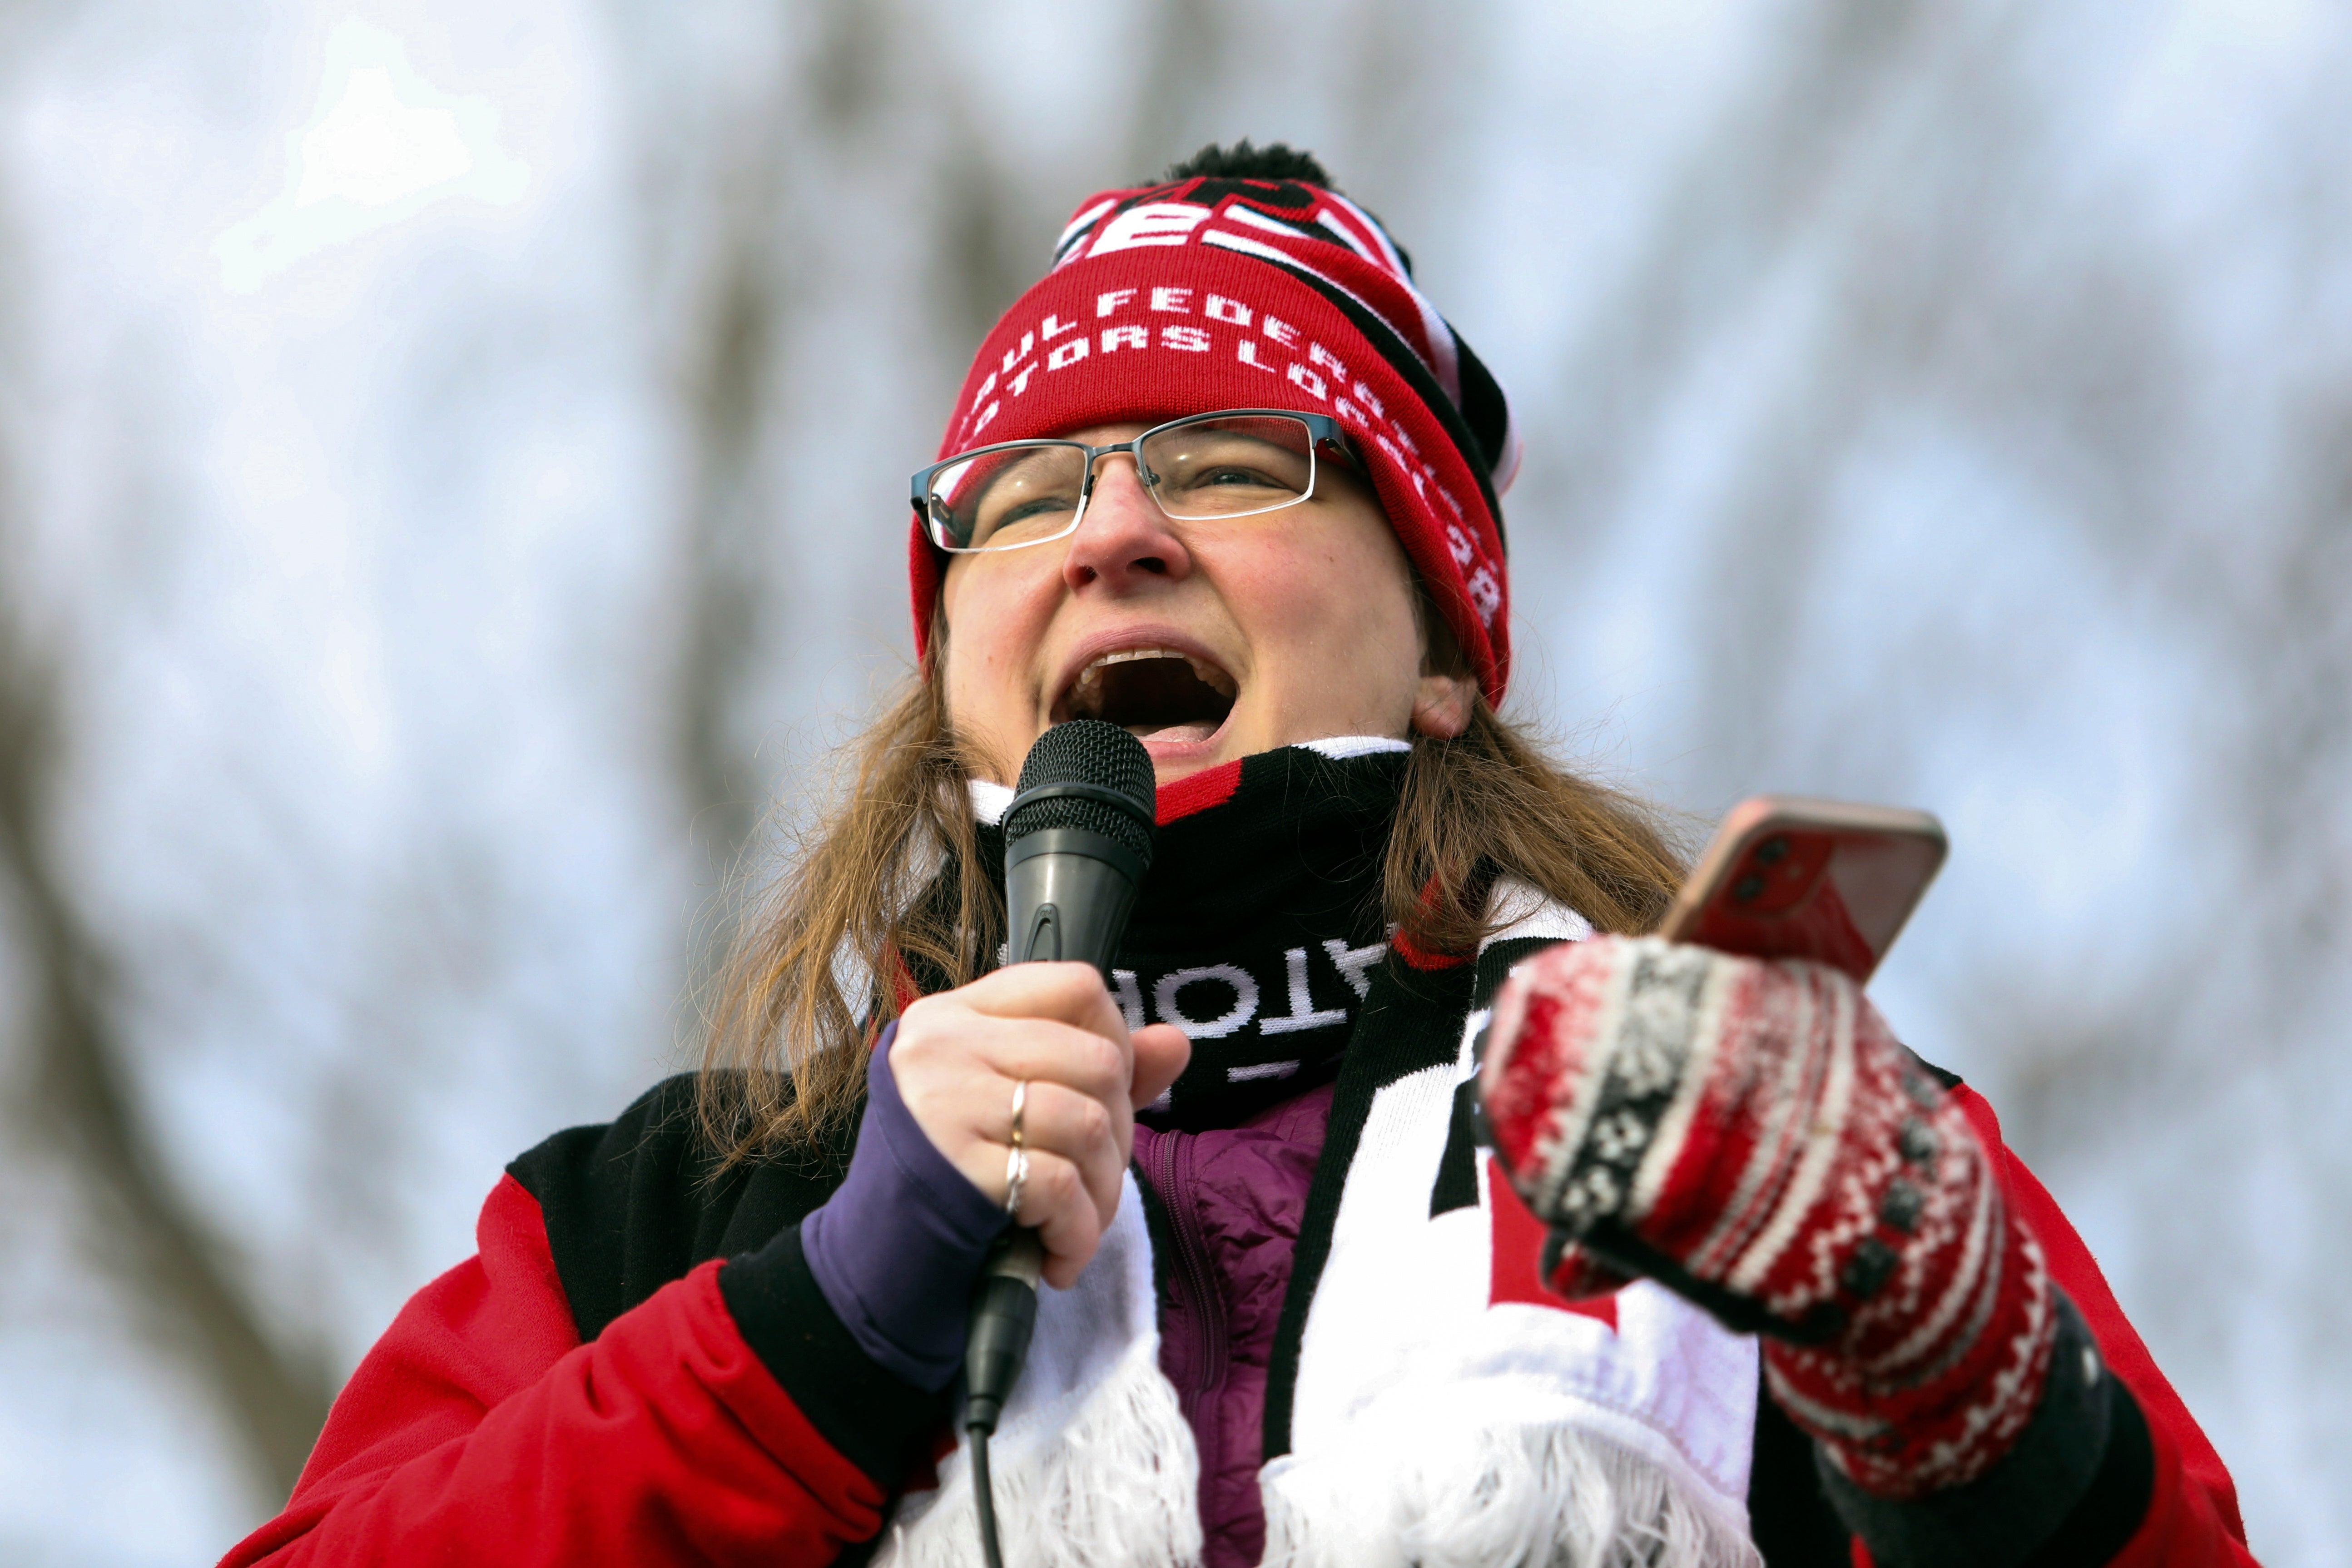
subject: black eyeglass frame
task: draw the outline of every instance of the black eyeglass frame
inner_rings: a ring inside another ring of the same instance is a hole
[[[1095,487],[1102,457],[1127,451],[1135,466],[1139,480],[1163,515],[1174,521],[1202,521],[1178,517],[1168,511],[1157,494],[1158,477],[1145,464],[1140,448],[1143,443],[1175,429],[1217,420],[1253,417],[1293,419],[1307,426],[1310,456],[1325,447],[1361,472],[1362,462],[1340,424],[1329,416],[1293,409],[1236,407],[1185,416],[1154,426],[1129,440],[1097,447],[1080,442],[1051,438],[1031,438],[997,443],[969,449],[914,471],[910,482],[910,502],[917,524],[935,548],[950,554],[996,553],[1066,539],[1077,531]],[[942,544],[929,505],[930,481],[937,473],[997,451],[1068,447],[1086,454],[1086,480],[1069,526],[1055,534],[992,549]],[[1265,515],[1314,499],[1316,473],[1310,473],[1307,490],[1291,500],[1248,512],[1220,514],[1237,517]]]

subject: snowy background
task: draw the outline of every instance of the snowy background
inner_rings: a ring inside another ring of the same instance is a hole
[[[1948,823],[1954,859],[1875,989],[1900,1029],[1990,1093],[2237,1476],[2256,1551],[2272,1565],[2352,1565],[2352,12],[2321,0],[1124,0],[1087,5],[910,0],[15,1],[0,5],[0,1562],[100,1568],[205,1564],[280,1500],[333,1389],[411,1289],[470,1250],[473,1211],[509,1156],[565,1122],[604,1118],[681,1058],[737,858],[906,658],[902,476],[929,454],[964,357],[1083,195],[1239,134],[1307,145],[1412,249],[1424,284],[1514,393],[1531,451],[1508,510],[1522,654],[1510,710],[1549,718],[1571,752],[1701,819],[1762,787],[1925,805]]]

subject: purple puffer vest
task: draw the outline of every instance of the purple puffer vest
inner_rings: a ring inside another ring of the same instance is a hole
[[[1250,1568],[1263,1557],[1266,1524],[1256,1477],[1262,1459],[1264,1410],[1269,1363],[1314,1168],[1325,1137],[1334,1090],[1328,1083],[1230,1129],[1189,1132],[1135,1128],[1135,1163],[1166,1215],[1170,1255],[1161,1268],[1167,1285],[1160,1318],[1160,1368],[1176,1390],[1198,1445],[1204,1568]]]

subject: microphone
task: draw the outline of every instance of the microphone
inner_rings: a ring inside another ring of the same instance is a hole
[[[1067,960],[1095,963],[1107,981],[1135,898],[1152,855],[1156,797],[1151,760],[1141,742],[1121,727],[1098,721],[1078,719],[1049,728],[1027,754],[1004,819],[1011,962]]]
[[[1144,745],[1123,728],[1099,721],[1076,720],[1052,727],[1032,745],[1004,816],[1009,962],[1074,961],[1093,963],[1108,979],[1152,852],[1157,798],[1152,763]],[[986,1446],[1023,1366],[1034,1322],[1044,1252],[1034,1229],[1016,1226],[992,1251],[976,1289],[966,1356],[966,1431],[971,1434],[975,1489],[985,1560],[992,1568],[1001,1564]]]

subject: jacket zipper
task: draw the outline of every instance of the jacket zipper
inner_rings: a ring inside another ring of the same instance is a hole
[[[1175,1240],[1176,1264],[1171,1281],[1190,1304],[1195,1354],[1192,1363],[1199,1372],[1193,1406],[1197,1411],[1224,1380],[1228,1352],[1223,1300],[1214,1287],[1201,1231],[1192,1168],[1192,1139],[1184,1133],[1168,1132],[1154,1141],[1152,1177]]]

